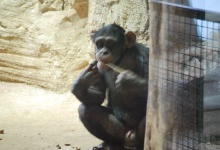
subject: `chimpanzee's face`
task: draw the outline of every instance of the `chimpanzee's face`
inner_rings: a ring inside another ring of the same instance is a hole
[[[94,37],[94,42],[96,46],[96,59],[106,64],[107,63],[115,63],[121,56],[124,53],[125,49],[125,36],[123,32],[116,28],[109,26],[107,26],[97,31]]]
[[[96,58],[98,61],[102,61],[104,63],[109,63],[109,62],[113,63],[118,60],[124,51],[125,48],[124,43],[119,43],[119,40],[118,42],[117,38],[110,36],[101,36],[95,39],[96,51]]]

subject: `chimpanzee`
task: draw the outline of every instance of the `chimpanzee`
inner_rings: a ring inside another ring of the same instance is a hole
[[[136,43],[136,36],[132,31],[127,32],[121,27],[115,24],[111,24],[103,27],[97,31],[94,31],[91,37],[96,47],[96,61],[93,61],[73,82],[71,91],[82,103],[78,109],[80,119],[89,132],[98,138],[105,142],[93,149],[103,150],[106,149],[112,150],[135,149],[143,149],[146,115],[146,107],[148,91],[148,49],[140,44]],[[119,73],[107,65],[112,64],[119,68],[123,68],[125,70]],[[103,106],[102,104],[107,95],[108,106]]]

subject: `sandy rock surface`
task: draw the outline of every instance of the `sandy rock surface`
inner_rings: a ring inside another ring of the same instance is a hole
[[[69,85],[83,67],[84,67],[88,64],[89,58],[87,51],[89,40],[87,33],[86,22],[87,24],[87,18],[81,19],[73,8],[71,1],[66,1],[36,0],[30,1],[28,0],[1,0],[0,3],[0,68],[0,81],[20,82],[35,85],[61,93],[65,92],[69,89]]]

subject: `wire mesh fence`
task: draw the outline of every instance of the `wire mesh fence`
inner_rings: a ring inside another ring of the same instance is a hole
[[[156,0],[158,1],[152,1],[152,6],[156,17],[155,21],[151,22],[151,37],[152,41],[150,59],[150,68],[153,68],[150,77],[151,82],[158,92],[158,96],[149,96],[150,99],[156,99],[159,106],[160,102],[163,106],[157,108],[161,112],[162,121],[164,124],[165,140],[163,145],[163,149],[172,150],[213,150],[220,149],[220,75],[220,22],[216,21],[212,21],[212,17],[207,18],[207,14],[220,17],[219,13],[209,12],[186,6],[185,1],[178,1],[178,3]],[[152,112],[150,109],[148,112]]]

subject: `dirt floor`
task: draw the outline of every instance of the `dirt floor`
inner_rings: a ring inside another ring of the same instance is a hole
[[[76,99],[70,92],[65,94],[59,94],[36,87],[31,86],[24,84],[20,84],[0,82],[0,130],[4,130],[4,134],[0,134],[0,150],[54,150],[58,149],[67,150],[88,150],[97,145],[101,143],[101,142],[88,133],[81,123],[78,117],[77,108],[79,103]]]

